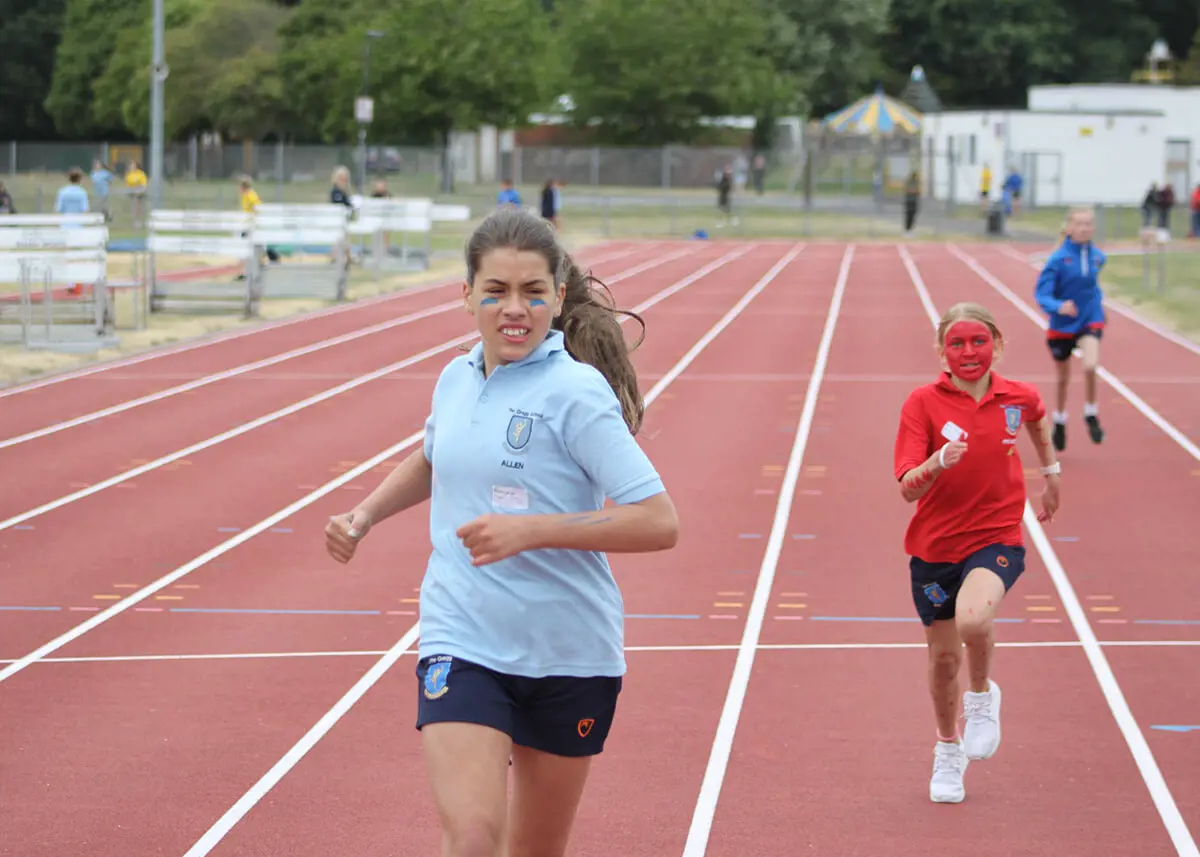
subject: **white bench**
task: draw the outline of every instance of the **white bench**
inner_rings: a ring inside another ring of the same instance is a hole
[[[340,301],[345,299],[349,276],[349,250],[347,229],[350,212],[346,206],[335,204],[262,204],[257,205],[251,237],[260,258],[270,250],[301,257],[296,264],[286,264],[282,258],[268,261],[261,269],[261,294],[266,297],[319,297]]]
[[[19,342],[29,349],[48,349],[75,352],[93,351],[115,345],[111,304],[107,284],[107,251],[108,233],[102,213],[77,215],[5,215],[0,221],[0,342]],[[66,292],[65,287],[80,287],[78,296]]]
[[[405,198],[395,199],[363,198],[359,204],[356,217],[349,227],[350,235],[371,236],[371,252],[372,266],[378,274],[383,270],[420,270],[428,268],[432,254],[431,239],[435,222],[469,221],[470,211],[469,206],[436,204],[429,198]],[[401,233],[401,245],[394,254],[387,236],[393,233]],[[418,246],[413,247],[409,236],[420,236]]]
[[[156,210],[151,212],[146,252],[151,311],[218,311],[239,308],[248,318],[256,313],[259,294],[260,267],[251,235],[253,216],[244,212],[191,210]],[[222,281],[212,277],[180,279],[159,278],[157,261],[158,254],[178,255],[226,259],[243,266],[242,279],[228,271]]]

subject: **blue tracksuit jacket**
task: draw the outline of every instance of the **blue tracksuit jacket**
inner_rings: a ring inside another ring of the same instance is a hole
[[[1035,297],[1042,310],[1049,315],[1048,331],[1050,336],[1077,336],[1090,328],[1103,327],[1105,322],[1102,293],[1098,280],[1099,273],[1106,261],[1106,255],[1092,244],[1078,244],[1068,237],[1049,257],[1036,282]],[[1075,316],[1063,315],[1057,312],[1065,300],[1073,301],[1079,313]]]

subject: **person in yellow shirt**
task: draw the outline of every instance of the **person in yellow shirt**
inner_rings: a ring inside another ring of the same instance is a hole
[[[133,204],[134,225],[140,225],[143,217],[144,200],[148,187],[148,177],[137,160],[129,162],[125,175],[125,183],[130,192]]]
[[[262,201],[253,186],[252,179],[248,176],[242,176],[239,180],[239,202],[241,210],[246,213],[253,214]],[[276,263],[279,259],[279,255],[269,244],[265,249],[269,261]],[[243,275],[237,279],[243,279]]]
[[[992,172],[989,165],[985,163],[982,169],[980,188],[981,207],[985,210],[987,209],[992,181]]]

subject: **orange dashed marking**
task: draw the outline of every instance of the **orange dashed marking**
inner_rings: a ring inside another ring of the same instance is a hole
[[[93,600],[120,600],[121,596],[113,594],[98,594],[93,596]]]
[[[1028,606],[1025,610],[1032,612],[1054,612],[1058,609],[1053,606]]]
[[[1092,612],[1102,612],[1113,613],[1122,611],[1120,607],[1112,606],[1095,606],[1091,608]]]
[[[403,598],[399,599],[400,603],[411,604],[418,604],[420,600],[419,598]]]
[[[782,597],[791,598],[803,598],[808,597],[806,592],[784,592],[780,594]]]
[[[713,605],[715,607],[721,607],[725,608],[736,607],[743,607],[745,603],[741,602],[714,602]]]
[[[156,595],[154,600],[169,601],[179,601],[184,600],[184,596],[170,595]]]
[[[807,604],[803,603],[779,603],[776,607],[783,609],[806,609]]]
[[[1113,600],[1114,596],[1110,595],[1090,595],[1086,597],[1089,600],[1103,600],[1108,601]]]
[[[719,596],[740,596],[744,595],[744,591],[723,591],[716,594]]]
[[[198,590],[200,587],[200,585],[194,584],[176,584],[173,588],[177,589],[190,590]]]

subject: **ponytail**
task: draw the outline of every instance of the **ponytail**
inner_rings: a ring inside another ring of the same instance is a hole
[[[645,407],[639,390],[637,376],[629,355],[644,340],[645,321],[634,312],[616,308],[611,293],[605,285],[590,274],[586,274],[564,253],[561,280],[566,286],[562,314],[555,318],[552,327],[563,332],[566,350],[574,359],[591,365],[603,374],[617,396],[626,423],[633,435],[641,428]],[[624,333],[617,317],[618,313],[634,319],[641,326],[641,334],[632,347],[627,345]]]

